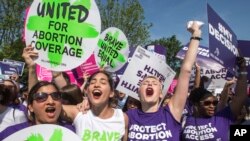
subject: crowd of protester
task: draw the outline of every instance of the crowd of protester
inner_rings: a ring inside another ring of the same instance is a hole
[[[199,44],[199,40],[201,36],[200,26],[194,22],[189,30],[193,37],[190,41],[189,48],[184,59],[181,67],[177,85],[173,94],[167,94],[164,96],[162,92],[162,84],[156,76],[148,76],[144,78],[140,85],[138,93],[140,99],[136,99],[126,94],[115,89],[115,85],[110,73],[103,70],[98,71],[91,75],[84,74],[84,82],[81,87],[70,83],[68,79],[63,72],[52,72],[53,78],[52,82],[42,81],[38,81],[35,70],[35,64],[34,60],[38,55],[31,46],[25,47],[22,54],[29,71],[28,84],[20,89],[18,82],[18,76],[14,75],[9,79],[3,81],[0,85],[0,141],[18,131],[27,127],[40,124],[55,124],[66,127],[74,132],[83,140],[102,140],[102,134],[109,134],[109,140],[169,140],[178,141],[220,140],[225,141],[229,140],[229,127],[233,124],[249,124],[250,118],[250,103],[247,94],[247,78],[246,63],[243,57],[237,58],[238,74],[237,79],[226,82],[225,86],[218,99],[215,95],[204,87],[205,79],[201,77],[198,64],[195,65],[196,69],[196,76],[194,88],[190,90],[189,83],[192,67],[194,66]],[[231,87],[234,83],[236,86],[233,93]]]

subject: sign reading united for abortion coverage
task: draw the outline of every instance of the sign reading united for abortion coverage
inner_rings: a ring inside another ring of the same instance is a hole
[[[165,62],[165,60],[163,60],[151,52],[141,47],[137,47],[123,75],[122,75],[118,85],[116,89],[129,95],[134,98],[139,100],[138,94],[138,90],[141,82],[146,76],[154,76],[156,77],[162,82],[163,86],[163,95],[165,96],[170,85],[175,75],[175,73]]]
[[[51,124],[39,124],[41,125],[36,125],[28,127],[18,131],[4,139],[3,141],[13,141],[17,140],[22,141],[81,141],[80,137],[79,137],[72,131],[62,126]]]
[[[126,62],[128,57],[129,51],[129,47],[127,39],[124,33],[119,29],[114,27],[111,27],[102,32],[100,38],[98,42],[98,46],[95,51],[95,56],[97,63],[101,68],[106,68],[104,69],[110,72],[114,72],[120,69]]]
[[[219,63],[225,67],[228,71],[234,75],[235,73],[235,60],[237,56],[239,56],[238,50],[237,47],[237,38],[233,31],[230,28],[219,16],[207,3],[208,22],[209,38],[209,43],[210,57],[214,59]]]
[[[99,37],[101,25],[101,21],[99,11],[96,4],[94,0],[62,0],[58,1],[44,0],[35,0],[32,4],[29,10],[26,23],[25,33],[26,45],[32,45],[39,54],[39,56],[36,63],[48,69],[56,71],[66,71],[75,68],[81,64],[88,59],[93,52],[97,44]]]

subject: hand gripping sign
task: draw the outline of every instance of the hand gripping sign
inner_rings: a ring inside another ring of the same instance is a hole
[[[129,52],[129,47],[127,39],[123,32],[119,29],[114,27],[111,27],[102,32],[100,38],[98,42],[98,46],[95,51],[95,56],[98,66],[101,67],[110,72],[115,72],[115,71],[120,69],[127,61],[128,56]]]
[[[99,11],[94,0],[62,0],[58,1],[44,0],[35,0],[32,4],[28,13],[25,32],[26,45],[31,45],[38,51],[39,55],[38,60],[37,58],[36,63],[50,70],[59,71],[66,71],[75,68],[87,60],[95,48],[99,37],[101,25],[101,21]]]

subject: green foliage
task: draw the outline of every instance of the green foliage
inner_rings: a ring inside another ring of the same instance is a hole
[[[164,37],[157,40],[151,42],[151,44],[160,45],[161,45],[167,48],[166,61],[169,66],[175,71],[178,73],[176,74],[178,74],[180,66],[180,59],[179,59],[175,57],[178,52],[181,49],[182,45],[181,47],[181,42],[178,40],[177,40],[175,35],[171,36],[173,37],[166,38]]]
[[[150,39],[149,28],[153,25],[150,23],[145,23],[144,11],[140,4],[138,0],[124,0],[120,1],[116,0],[110,0],[104,1],[98,0],[97,3],[98,6],[100,11],[102,24],[102,31],[110,27],[116,27],[122,30],[126,36],[128,40],[130,46],[135,46],[144,44],[148,43],[149,37]]]
[[[25,0],[21,1],[13,0],[1,0],[0,3],[0,44],[0,48],[3,47],[4,43],[6,45],[13,43],[17,38],[21,37],[22,32],[24,25],[24,14],[25,10],[29,4],[30,4],[31,0]]]

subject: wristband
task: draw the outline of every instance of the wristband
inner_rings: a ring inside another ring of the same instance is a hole
[[[200,37],[198,37],[194,36],[196,37],[191,37],[190,40],[198,40],[199,41],[203,39]]]

